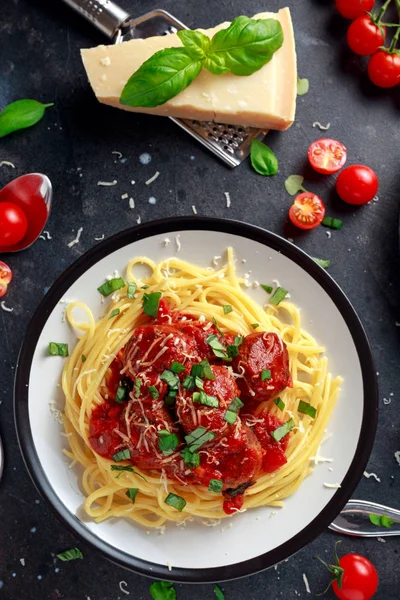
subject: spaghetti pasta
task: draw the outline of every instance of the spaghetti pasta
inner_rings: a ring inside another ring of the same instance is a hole
[[[206,486],[169,478],[165,470],[145,470],[125,461],[112,469],[112,461],[94,451],[89,441],[89,423],[92,412],[107,399],[106,379],[112,363],[131,338],[133,330],[143,322],[143,295],[161,291],[167,305],[191,318],[211,322],[216,319],[221,332],[244,336],[254,333],[254,326],[258,323],[257,332],[275,332],[285,342],[289,356],[289,366],[293,385],[280,393],[281,407],[269,401],[269,413],[281,419],[293,419],[294,423],[285,453],[287,462],[274,472],[261,474],[244,495],[244,509],[262,506],[283,506],[283,500],[292,494],[311,471],[310,458],[316,455],[340,390],[341,377],[333,378],[328,369],[328,361],[321,346],[301,326],[300,312],[293,303],[284,300],[277,306],[268,304],[266,310],[250,298],[243,288],[244,281],[236,275],[232,248],[228,248],[226,264],[217,269],[201,268],[177,258],[170,258],[157,264],[145,257],[134,258],[127,266],[125,286],[111,294],[112,304],[97,323],[89,307],[79,302],[69,304],[66,311],[67,320],[78,333],[78,342],[67,362],[62,375],[62,386],[65,396],[64,426],[69,449],[64,453],[83,468],[82,485],[85,496],[84,508],[87,515],[98,522],[113,517],[125,517],[146,527],[162,527],[167,521],[181,522],[191,516],[206,519],[220,519],[227,516],[222,508],[221,494],[211,492]],[[169,493],[184,498],[186,504],[182,512],[164,501]],[[300,400],[317,409],[315,417],[298,410]],[[139,265],[146,266],[151,274],[142,279],[136,279],[135,270]],[[134,298],[127,298],[127,284],[136,282],[137,290]],[[74,316],[79,308],[86,316],[85,322],[78,322]],[[243,418],[247,426],[252,427],[257,417]],[[134,491],[134,502],[127,491]]]

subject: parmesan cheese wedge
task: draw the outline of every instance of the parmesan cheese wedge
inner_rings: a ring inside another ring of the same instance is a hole
[[[254,19],[276,18],[280,21],[284,35],[284,44],[274,55],[271,61],[258,71],[249,76],[237,76],[230,74],[214,75],[203,69],[197,79],[186,89],[164,104],[154,108],[134,107],[123,106],[119,102],[120,95],[130,76],[154,53],[165,48],[183,46],[176,34],[127,41],[120,44],[108,46],[103,45],[81,51],[83,62],[91,85],[99,101],[105,104],[131,111],[182,118],[269,129],[286,130],[294,122],[297,90],[297,74],[294,36],[290,12],[287,7],[276,13],[265,12],[255,15]],[[200,30],[210,38],[219,30],[228,27],[230,23],[226,22],[214,28],[206,30]]]

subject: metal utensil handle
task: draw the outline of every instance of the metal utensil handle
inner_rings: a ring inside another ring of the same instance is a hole
[[[130,19],[130,14],[110,0],[65,0],[63,1],[75,10],[98,28],[105,35],[112,39],[119,28]]]
[[[400,535],[400,510],[389,507],[372,502],[361,500],[350,500],[343,509],[340,514],[330,526],[331,529],[341,534],[366,537],[389,536],[396,536]],[[394,521],[393,525],[389,528],[382,526],[371,524],[369,516],[371,514],[388,517]]]

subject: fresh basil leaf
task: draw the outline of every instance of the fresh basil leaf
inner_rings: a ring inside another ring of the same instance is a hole
[[[156,53],[143,63],[127,82],[121,94],[120,103],[127,106],[138,107],[155,107],[163,104],[188,87],[201,71],[202,65],[201,60],[194,60],[185,48],[167,48]]]
[[[172,583],[164,581],[158,581],[150,584],[150,594],[153,600],[176,600],[176,592],[174,588]]]
[[[159,304],[162,296],[162,292],[155,292],[148,294],[144,292],[143,299],[143,310],[146,315],[156,318],[158,315]]]
[[[34,125],[41,120],[44,115],[46,108],[53,106],[53,103],[43,104],[35,100],[27,99],[20,99],[6,106],[0,114],[0,139],[13,132],[30,127]]]
[[[229,70],[226,66],[223,57],[216,54],[217,53],[212,53],[207,55],[206,59],[204,60],[203,67],[213,74],[218,75],[223,74],[229,72]]]
[[[293,196],[297,194],[300,191],[306,191],[303,187],[302,185],[304,181],[304,177],[300,175],[290,175],[285,181],[285,188],[288,193]]]
[[[195,60],[203,60],[208,53],[210,44],[210,39],[206,35],[199,31],[183,30],[177,32],[178,36],[191,58]]]
[[[305,78],[301,79],[297,76],[297,95],[300,96],[307,94],[309,90],[309,80]]]
[[[129,488],[126,493],[126,495],[132,502],[134,505],[136,496],[139,491],[139,489],[137,488]]]
[[[69,356],[68,345],[69,344],[63,343],[50,342],[48,345],[48,354],[52,356],[60,356],[65,357]]]
[[[218,600],[224,600],[225,598],[224,594],[221,589],[218,585],[214,585],[214,589],[215,599]]]
[[[283,45],[283,32],[280,22],[275,19],[256,20],[244,16],[240,16],[232,21],[228,28],[219,31],[212,37],[210,48],[210,54],[215,54],[222,58],[229,71],[235,75],[250,75],[270,61],[275,51]]]
[[[251,146],[250,158],[252,166],[256,172],[262,175],[267,176],[275,175],[278,171],[278,161],[275,155],[271,149],[257,139],[253,139]]]

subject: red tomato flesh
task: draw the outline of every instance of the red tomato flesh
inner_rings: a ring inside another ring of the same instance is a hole
[[[370,600],[374,596],[378,586],[378,577],[376,569],[368,559],[360,555],[354,554],[348,554],[339,559],[339,566],[344,569],[343,580],[340,590],[337,581],[333,581],[332,589],[339,600]]]
[[[10,247],[16,244],[23,239],[27,231],[28,225],[27,219],[22,209],[17,205],[11,202],[5,201],[0,203],[0,247]]]
[[[9,266],[5,263],[1,261],[0,262],[0,297],[3,297],[6,293],[8,288],[8,284],[11,282],[12,278],[12,272]]]
[[[357,205],[362,205],[371,201],[377,193],[379,183],[378,178],[374,171],[367,166],[359,165],[353,165],[346,168],[340,173],[336,182],[336,190],[341,199],[350,204]]]
[[[365,12],[370,12],[374,5],[374,0],[335,0],[336,7],[339,13],[344,17],[350,19],[355,19],[365,14]]]
[[[394,87],[400,83],[400,56],[395,53],[390,53],[384,50],[380,50],[372,56],[368,64],[368,74],[371,81],[377,86],[383,88],[390,88]]]
[[[299,228],[305,230],[310,230],[320,225],[325,215],[325,207],[323,201],[315,194],[307,192],[303,192],[296,197],[293,204],[289,210],[289,218],[294,225]]]
[[[315,171],[322,174],[331,174],[335,173],[341,169],[345,163],[347,158],[347,151],[345,147],[341,142],[328,138],[323,138],[318,140],[317,140],[310,145],[308,152],[308,157],[310,164]]]
[[[382,26],[380,27],[373,23],[369,15],[363,15],[351,23],[347,33],[347,39],[350,49],[355,53],[362,56],[368,56],[374,54],[384,43],[386,35],[386,28]]]

